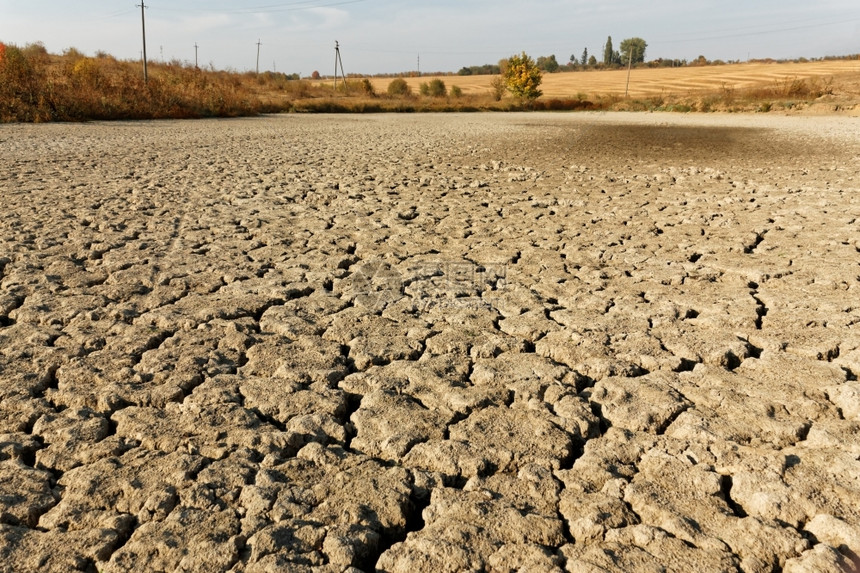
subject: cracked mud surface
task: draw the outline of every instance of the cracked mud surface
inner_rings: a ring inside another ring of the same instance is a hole
[[[13,126],[0,128],[0,230],[0,571],[539,571],[851,571],[860,567],[860,129],[847,118],[538,114],[506,115],[279,117],[222,121]]]

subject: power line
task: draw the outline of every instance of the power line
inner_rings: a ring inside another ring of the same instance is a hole
[[[754,30],[755,26],[751,26],[745,27],[751,30],[750,32],[735,33],[729,34],[709,36],[696,36],[695,38],[671,40],[654,40],[654,42],[667,43],[679,43],[738,38],[787,32],[807,29],[811,29],[855,22],[860,22],[860,18],[853,19],[846,19],[815,24],[809,24],[784,28],[758,30]]]
[[[100,17],[94,18],[94,21],[105,20],[117,18],[128,15],[137,11],[133,8],[129,8],[121,11],[105,15]]]
[[[319,8],[332,7],[366,2],[368,0],[342,0],[330,2],[318,2],[308,1],[274,4],[255,7],[248,7],[218,10],[210,10],[206,13],[225,14],[246,14],[267,13],[297,11],[308,10]],[[201,10],[193,10],[185,8],[159,8],[160,11],[199,14]]]

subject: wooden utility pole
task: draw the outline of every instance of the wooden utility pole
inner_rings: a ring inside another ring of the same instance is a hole
[[[145,83],[148,82],[147,60],[146,49],[145,17],[145,3],[141,0],[140,9],[141,7],[142,26],[143,48],[142,56],[143,62],[143,67],[144,79]]]
[[[259,74],[259,62],[260,52],[261,40],[258,39],[257,48],[256,70],[256,74]]]
[[[629,86],[630,74],[632,66],[632,44],[629,49],[628,66],[627,82],[625,92],[625,98],[628,98]]]
[[[335,53],[335,62],[334,85],[335,89],[337,88],[338,70],[339,65],[341,76],[343,80],[343,84],[346,89],[347,85],[345,74],[343,70],[342,61],[339,48],[339,44],[336,40]]]
[[[195,68],[199,68],[198,61],[198,45],[195,41],[194,49],[195,47]]]

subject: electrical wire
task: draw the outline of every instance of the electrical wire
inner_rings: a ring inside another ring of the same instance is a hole
[[[361,3],[367,0],[341,0],[321,3],[305,0],[304,1],[265,5],[254,7],[232,8],[220,10],[209,10],[213,13],[224,14],[259,14],[308,10]],[[159,7],[157,11],[184,13],[194,13],[199,14],[201,10],[193,10],[185,8]]]
[[[787,32],[831,26],[854,22],[860,22],[860,18],[846,19],[815,24],[809,24],[785,28],[758,30],[746,32],[708,36],[696,36],[695,38],[670,40],[666,39],[662,39],[652,40],[655,42],[670,44],[671,43],[682,43],[726,39],[730,39]],[[746,27],[752,30],[756,26]]]

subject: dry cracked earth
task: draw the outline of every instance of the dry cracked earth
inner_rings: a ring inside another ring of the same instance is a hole
[[[860,562],[860,122],[836,117],[516,114],[420,116],[288,116],[218,121],[0,127],[0,571],[401,572],[428,571],[745,571],[855,571]]]

